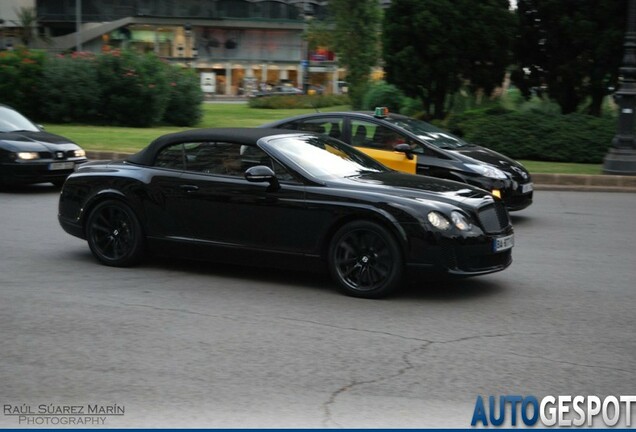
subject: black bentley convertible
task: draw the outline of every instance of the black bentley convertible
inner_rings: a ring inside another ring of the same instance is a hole
[[[462,183],[400,173],[389,169],[352,147],[324,135],[267,129],[200,129],[162,136],[138,153],[122,161],[86,163],[68,178],[62,190],[59,203],[59,220],[64,230],[75,236],[85,239],[97,260],[110,266],[128,266],[136,263],[147,253],[178,255],[185,258],[227,261],[282,267],[305,265],[309,262],[325,264],[340,288],[347,294],[371,298],[381,297],[397,289],[405,277],[421,276],[420,270],[463,276],[486,274],[502,270],[510,265],[514,234],[504,203],[485,191]]]

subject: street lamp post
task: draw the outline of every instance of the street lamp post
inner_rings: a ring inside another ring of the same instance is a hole
[[[309,32],[310,22],[313,17],[313,13],[310,13],[311,11],[306,1],[303,1],[303,21],[304,19],[303,29],[305,40],[304,49],[301,58],[304,57],[301,62],[302,66],[303,77],[302,84],[302,89],[304,94],[308,94],[310,84],[309,75],[310,71],[311,53],[310,49]]]
[[[81,53],[82,49],[81,30],[82,22],[82,0],[76,0],[75,6],[76,8],[75,12],[76,16],[76,50]]]
[[[636,0],[629,0],[627,29],[624,41],[624,51],[623,64],[620,70],[623,79],[620,89],[616,92],[619,108],[619,115],[617,133],[612,141],[612,146],[604,159],[603,174],[626,175],[636,175],[636,142],[634,133],[636,102]]]

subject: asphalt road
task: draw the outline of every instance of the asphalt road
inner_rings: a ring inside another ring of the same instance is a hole
[[[502,273],[450,283],[417,281],[392,299],[373,301],[345,297],[334,291],[327,275],[256,270],[246,267],[157,260],[132,269],[112,269],[95,263],[85,242],[63,233],[56,220],[57,190],[44,185],[0,193],[0,406],[0,427],[48,426],[21,422],[18,413],[45,408],[56,414],[71,407],[110,409],[101,427],[349,427],[469,427],[477,395],[634,395],[636,344],[635,228],[636,194],[537,191],[534,206],[513,216],[516,230],[515,263]],[[57,416],[24,416],[49,422]]]

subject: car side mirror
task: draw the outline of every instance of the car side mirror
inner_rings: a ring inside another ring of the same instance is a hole
[[[257,165],[259,166],[254,166],[247,169],[244,174],[245,179],[249,182],[257,183],[268,182],[272,190],[277,190],[280,186],[277,178],[274,172],[270,167],[263,165]]]
[[[394,151],[405,153],[406,156],[408,160],[412,160],[414,158],[412,149],[411,149],[410,145],[409,145],[405,143],[399,143],[401,144],[397,144],[394,148]]]

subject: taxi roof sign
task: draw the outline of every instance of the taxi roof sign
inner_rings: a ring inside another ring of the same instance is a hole
[[[389,112],[388,108],[386,107],[376,107],[374,113],[374,117],[383,118],[388,116]]]

